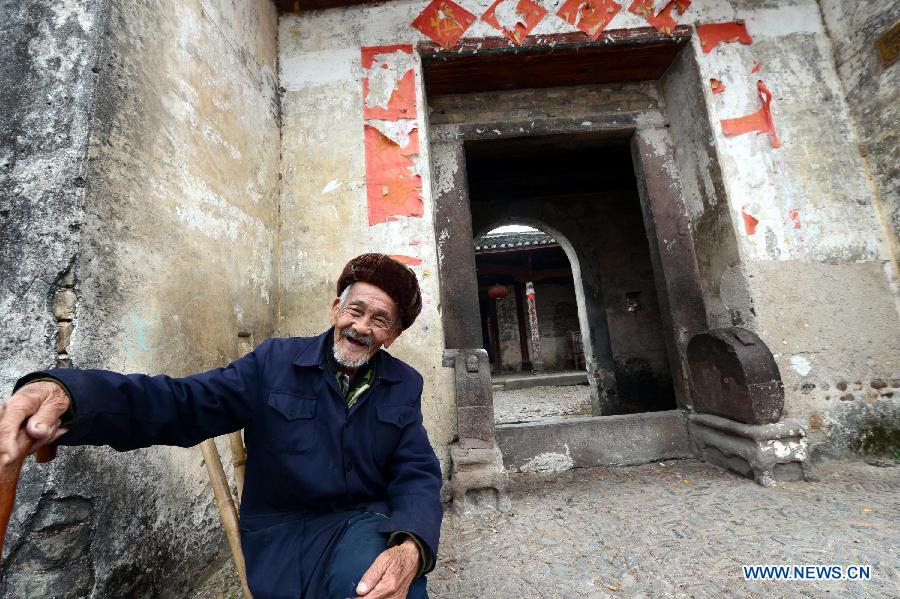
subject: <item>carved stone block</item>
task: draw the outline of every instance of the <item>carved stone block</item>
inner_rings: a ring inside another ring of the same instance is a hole
[[[486,508],[508,511],[512,505],[507,492],[508,475],[503,464],[502,455],[499,448],[495,446],[484,447],[482,441],[463,439],[451,445],[450,450],[453,467],[450,484],[453,508],[457,513]]]
[[[712,415],[695,413],[688,416],[691,437],[701,457],[706,461],[753,479],[762,486],[774,486],[777,481],[804,480],[807,454],[807,439],[802,423],[790,420],[772,424],[750,425]]]
[[[477,438],[494,445],[494,421],[490,371],[490,366],[486,350],[480,349],[459,349],[454,358],[458,428],[458,433],[461,438]]]
[[[507,493],[508,476],[503,464],[502,455],[494,440],[494,420],[490,368],[487,352],[483,348],[471,349],[458,349],[452,355],[455,375],[459,441],[450,446],[452,465],[450,486],[454,509],[461,512],[481,507],[488,507],[504,510],[509,509],[510,503]]]

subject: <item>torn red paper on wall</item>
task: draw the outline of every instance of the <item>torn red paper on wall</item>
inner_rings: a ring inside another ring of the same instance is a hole
[[[691,5],[692,0],[676,0],[676,7],[679,14],[683,15]]]
[[[422,216],[424,206],[421,197],[421,177],[413,172],[414,164],[411,157],[419,153],[418,131],[414,129],[409,136],[409,141],[404,148],[370,125],[364,125],[365,143],[366,183],[369,225],[395,220],[400,216]]]
[[[672,12],[676,5],[676,0],[671,0],[661,11],[654,16],[648,16],[647,19],[648,23],[663,34],[668,35],[674,30],[677,25],[677,23],[672,15]]]
[[[801,230],[801,225],[799,209],[795,209],[797,208],[788,210],[788,216],[792,224],[794,230]]]
[[[632,13],[645,17],[654,14],[654,6],[653,0],[634,0],[628,8],[627,10]]]
[[[656,29],[666,35],[670,35],[677,25],[677,23],[672,15],[672,11],[677,8],[681,15],[691,3],[682,1],[672,0],[665,5],[658,13],[654,12],[654,0],[634,0],[628,9],[628,11],[644,17],[647,22]]]
[[[544,17],[548,11],[542,6],[531,0],[496,0],[480,18],[499,31],[518,46]]]
[[[726,87],[721,81],[715,78],[711,78],[710,83],[711,89],[713,94],[718,94],[725,91]]]
[[[446,49],[450,49],[457,44],[459,40],[476,19],[477,17],[451,0],[433,0],[417,18],[412,22],[412,26]]]
[[[417,114],[416,105],[415,82],[413,68],[413,50],[411,45],[396,45],[392,46],[363,47],[361,51],[362,66],[366,71],[363,81],[364,119],[397,120],[401,118],[415,118]]]
[[[593,40],[597,40],[621,9],[620,5],[610,0],[567,0],[560,8],[556,15],[585,33]]]
[[[751,73],[759,73],[761,69],[761,63],[757,60],[756,59],[753,63],[751,70]]]
[[[755,113],[741,117],[729,119],[722,119],[720,123],[724,134],[730,136],[753,132],[766,133],[770,138],[773,146],[778,149],[781,145],[776,133],[770,107],[772,96],[771,92],[760,79],[757,84],[759,98],[763,106]]]
[[[422,264],[422,259],[415,257],[405,255],[393,254],[389,254],[390,257],[404,264],[411,266],[417,266]]]
[[[759,222],[757,218],[746,212],[747,206],[743,206],[741,210],[745,228],[747,235],[754,235],[756,231],[757,226]]]
[[[726,42],[739,42],[746,45],[752,44],[752,38],[749,34],[744,23],[737,21],[738,22],[715,23],[699,25],[696,26],[698,36],[704,53],[708,53],[719,44]]]

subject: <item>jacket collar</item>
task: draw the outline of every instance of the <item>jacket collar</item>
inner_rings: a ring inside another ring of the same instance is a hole
[[[328,370],[328,366],[325,361],[325,346],[333,343],[333,326],[315,338],[310,338],[310,342],[305,345],[294,359],[293,364],[302,367],[308,367],[317,366],[324,370]],[[402,378],[402,371],[397,360],[381,348],[375,355],[375,377],[390,382],[400,382]]]

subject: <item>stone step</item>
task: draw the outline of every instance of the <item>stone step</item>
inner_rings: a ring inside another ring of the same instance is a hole
[[[534,422],[496,425],[496,438],[503,455],[504,466],[511,471],[535,471],[556,472],[578,467],[588,467],[606,465],[631,465],[669,459],[694,457],[689,438],[684,412],[679,410],[664,411],[624,415],[550,418]]]
[[[588,384],[587,371],[565,371],[539,374],[503,375],[492,377],[492,388],[496,390],[509,390],[524,389],[542,386],[563,386]]]

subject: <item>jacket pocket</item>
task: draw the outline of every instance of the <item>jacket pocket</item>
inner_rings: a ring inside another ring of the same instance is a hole
[[[268,400],[266,414],[266,444],[277,451],[289,453],[307,453],[315,446],[317,435],[317,429],[315,417],[319,399],[299,396],[283,392],[270,392]]]
[[[376,409],[377,417],[380,422],[393,425],[399,428],[403,428],[415,420],[417,412],[416,407],[411,405],[385,405],[377,404]]]
[[[389,463],[399,444],[404,428],[416,421],[418,413],[417,407],[410,405],[404,405],[376,404],[377,429],[374,439],[374,454],[379,464],[384,465]]]

